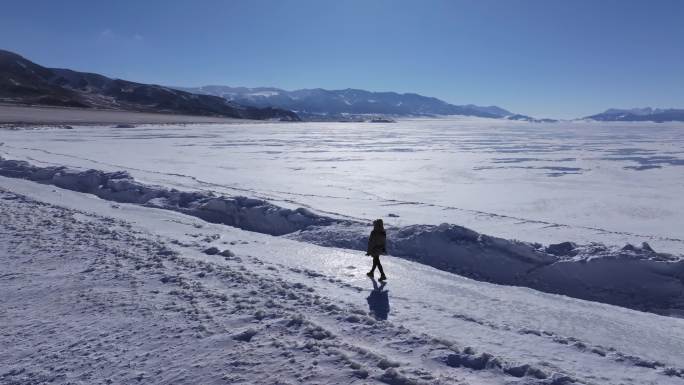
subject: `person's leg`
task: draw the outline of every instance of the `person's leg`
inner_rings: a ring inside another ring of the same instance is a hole
[[[372,258],[373,262],[372,267],[369,273],[367,273],[367,275],[372,277],[374,274],[375,269],[378,261],[376,256],[372,256]]]
[[[375,261],[375,257],[374,260],[374,267],[377,264],[377,266],[380,273],[381,274],[381,278],[386,276],[385,275],[383,269],[378,256],[377,259],[377,263]]]

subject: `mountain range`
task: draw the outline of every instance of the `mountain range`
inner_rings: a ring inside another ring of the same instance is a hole
[[[684,121],[684,109],[666,109],[645,107],[647,108],[619,109],[609,109],[602,113],[586,117],[585,119],[589,119],[599,121],[651,121],[655,122],[678,121]]]
[[[496,106],[454,105],[433,97],[428,97],[413,93],[375,92],[358,89],[328,90],[319,88],[311,89],[302,89],[290,91],[271,87],[259,87],[253,88],[210,85],[192,88],[178,88],[186,91],[201,94],[218,96],[230,101],[243,105],[261,108],[273,106],[294,111],[306,120],[337,120],[362,115],[416,116],[459,115],[493,118],[502,118],[516,114]]]
[[[178,88],[194,93],[218,96],[239,104],[262,108],[269,106],[292,110],[306,120],[332,120],[348,119],[364,115],[423,116],[448,115],[460,115],[490,118],[501,118],[510,120],[540,123],[554,123],[556,119],[539,119],[526,115],[513,113],[498,106],[454,105],[433,97],[428,97],[413,93],[400,94],[395,92],[373,92],[359,89],[327,90],[319,88],[288,91],[279,88],[267,87],[257,87],[253,88],[210,85],[191,88]],[[647,107],[630,109],[609,109],[601,113],[582,118],[599,121],[652,121],[656,122],[675,121],[684,121],[684,109],[664,109]]]
[[[436,98],[413,93],[375,92],[358,89],[328,90],[319,88],[288,91],[271,87],[259,87],[253,88],[212,85],[199,87],[171,87],[113,79],[102,75],[64,69],[43,67],[9,51],[0,50],[0,102],[86,108],[227,117],[250,119],[273,119],[286,121],[365,120],[370,116],[424,116],[457,115],[534,122],[557,122],[552,119],[537,119],[526,115],[514,113],[497,106],[455,105]],[[647,108],[609,109],[604,112],[582,118],[597,121],[684,121],[684,109]]]
[[[32,104],[73,107],[168,113],[253,119],[273,119],[293,121],[301,120],[296,114],[290,111],[272,107],[260,108],[239,105],[220,97],[195,94],[157,85],[145,84],[110,78],[97,74],[74,71],[69,69],[47,68],[32,62],[17,54],[8,51],[0,50],[0,101],[7,103]]]

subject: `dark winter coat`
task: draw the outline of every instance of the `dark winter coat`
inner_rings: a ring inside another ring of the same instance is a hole
[[[385,248],[386,238],[386,232],[383,230],[374,229],[371,233],[368,242],[367,254],[374,256],[377,256],[386,252],[386,246]]]

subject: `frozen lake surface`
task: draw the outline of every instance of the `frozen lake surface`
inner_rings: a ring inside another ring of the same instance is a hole
[[[137,180],[177,188],[262,198],[282,206],[306,207],[328,215],[370,220],[381,216],[390,225],[455,223],[487,234],[545,244],[569,240],[584,243],[595,241],[613,244],[648,242],[658,251],[682,254],[684,217],[684,125],[645,123],[584,123],[536,124],[485,119],[458,118],[426,120],[404,120],[394,124],[362,123],[292,123],[204,125],[150,125],[133,128],[79,127],[72,129],[2,131],[0,155],[41,165],[53,164],[105,170],[128,170]]]

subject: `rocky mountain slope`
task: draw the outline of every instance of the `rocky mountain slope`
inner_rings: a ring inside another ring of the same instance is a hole
[[[260,108],[229,102],[222,98],[208,95],[199,95],[162,86],[138,83],[119,79],[112,79],[98,74],[81,72],[65,69],[46,68],[30,61],[12,52],[0,50],[0,102],[9,103],[32,104],[73,107],[168,113],[253,119],[300,120],[294,112],[276,108]]]

